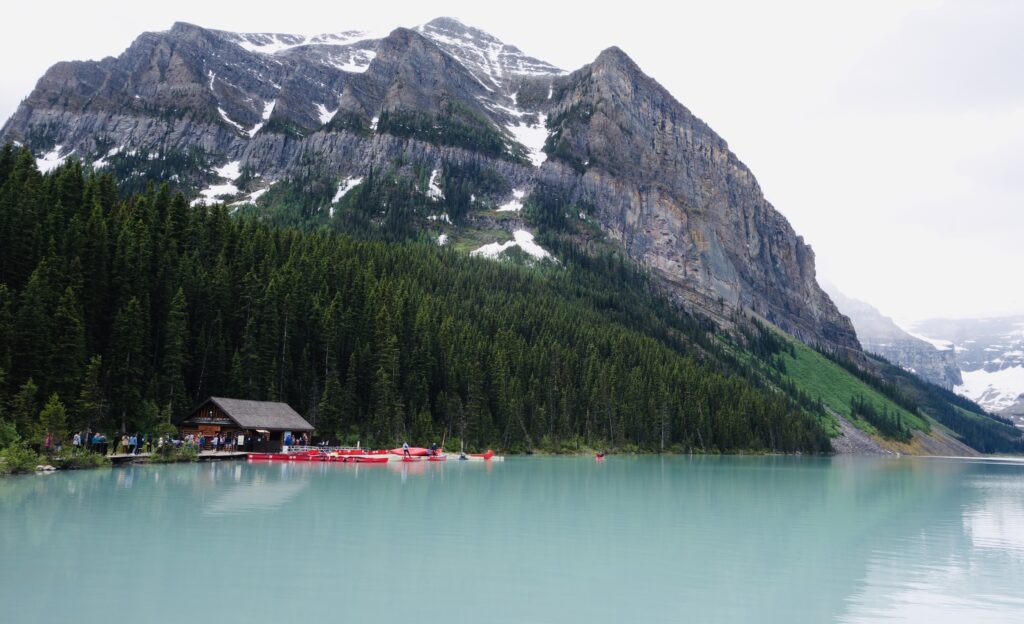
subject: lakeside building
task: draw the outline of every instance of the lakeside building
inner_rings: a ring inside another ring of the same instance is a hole
[[[314,427],[286,403],[247,400],[218,397],[210,397],[192,410],[189,416],[177,424],[182,437],[189,434],[212,436],[223,433],[233,438],[240,448],[257,452],[276,452],[281,450],[285,436],[289,432],[296,437],[313,432]]]

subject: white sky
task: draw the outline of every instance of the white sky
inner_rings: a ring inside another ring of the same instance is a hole
[[[805,1],[746,1],[662,2],[631,0],[606,11],[595,3],[439,1],[360,3],[179,0],[170,4],[117,1],[19,3],[5,9],[7,27],[0,41],[0,117],[6,119],[46,69],[56,61],[117,55],[143,30],[166,30],[175,20],[240,32],[286,32],[311,34],[349,29],[412,26],[446,14],[487,31],[531,54],[571,71],[590,61],[605,47],[617,44],[692,111],[709,123],[755,173],[766,195],[815,249],[820,277],[903,322],[937,316],[974,316],[1024,312],[1024,74],[1024,3],[1007,0]]]

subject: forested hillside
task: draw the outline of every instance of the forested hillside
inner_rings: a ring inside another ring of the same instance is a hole
[[[112,176],[86,175],[75,160],[41,176],[29,151],[6,147],[0,159],[0,405],[23,438],[38,437],[43,429],[151,429],[184,413],[208,394],[287,401],[316,425],[321,434],[386,445],[406,437],[425,443],[445,436],[452,444],[463,438],[469,448],[495,446],[511,450],[562,450],[584,445],[637,449],[827,451],[831,446],[813,403],[763,384],[751,370],[715,347],[706,325],[671,308],[627,261],[611,255],[532,268],[472,258],[428,244],[356,241],[343,233],[272,227],[251,218],[231,218],[223,205],[195,208],[163,188],[122,199]],[[67,408],[64,423],[39,423],[40,407],[55,397]]]

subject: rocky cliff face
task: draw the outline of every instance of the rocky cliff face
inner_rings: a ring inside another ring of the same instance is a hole
[[[956,353],[952,344],[918,338],[899,327],[894,321],[867,303],[846,296],[833,287],[827,287],[828,292],[843,314],[847,315],[853,323],[860,341],[866,351],[875,353],[933,383],[951,391],[963,383]]]
[[[861,349],[851,325],[816,283],[813,252],[764,198],[753,175],[729,150],[726,143],[615,47],[605,51],[593,63],[569,74],[455,20],[442,18],[415,29],[397,29],[383,38],[355,31],[315,36],[226,33],[178,23],[167,32],[142,34],[119,58],[54,65],[0,132],[0,140],[26,143],[48,167],[73,154],[96,168],[112,169],[122,180],[168,179],[184,192],[227,201],[253,200],[273,183],[316,178],[338,184],[375,168],[420,166],[453,176],[461,164],[485,168],[503,181],[473,195],[477,207],[493,207],[543,188],[554,188],[569,201],[590,207],[602,231],[659,278],[671,296],[691,308],[724,320],[736,308],[750,309],[809,343],[853,353]]]

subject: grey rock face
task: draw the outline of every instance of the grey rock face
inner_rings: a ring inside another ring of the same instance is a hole
[[[813,252],[793,230],[785,218],[765,200],[754,177],[719,136],[646,75],[620,50],[610,47],[593,64],[555,82],[555,104],[549,112],[550,146],[564,180],[570,167],[579,172],[574,190],[577,196],[595,206],[606,229],[629,251],[673,287],[679,298],[712,314],[720,314],[721,306],[748,308],[807,342],[841,350],[861,351],[852,327],[816,283]]]
[[[846,296],[833,287],[827,287],[828,292],[841,311],[851,319],[861,343],[866,351],[875,353],[933,383],[949,390],[963,383],[956,353],[951,343],[945,348],[939,348],[934,344],[915,337],[901,328],[890,318],[868,304]]]
[[[235,160],[247,173],[241,194],[278,180],[316,178],[338,180],[398,161],[440,168],[452,163],[483,165],[497,172],[511,188],[530,190],[542,183],[590,205],[604,232],[658,277],[671,297],[689,307],[725,322],[735,308],[749,309],[809,343],[856,354],[861,350],[851,325],[816,283],[813,252],[764,198],[751,172],[730,151],[726,143],[615,47],[605,51],[593,63],[569,75],[456,20],[441,18],[413,30],[399,28],[382,39],[351,31],[313,37],[267,33],[237,34],[178,24],[166,32],[142,34],[120,57],[85,63],[62,63],[51,68],[0,133],[0,140],[22,142],[40,154],[57,149],[57,156],[75,155],[98,166],[134,155],[183,163],[176,175],[178,189],[190,194],[218,180],[213,168]],[[456,114],[471,127],[499,133],[511,145],[522,140],[521,158],[495,157],[463,148],[377,133],[374,120],[387,111]],[[547,158],[529,141],[544,137],[547,120]]]

